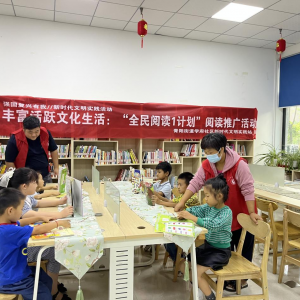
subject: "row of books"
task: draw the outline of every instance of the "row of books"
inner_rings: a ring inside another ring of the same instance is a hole
[[[164,153],[164,160],[170,163],[180,163],[180,161],[179,156],[177,152],[173,152],[167,151]]]
[[[138,164],[138,160],[133,150],[131,149],[127,149],[129,150],[119,150],[118,153],[118,164],[128,164],[132,163],[134,164]]]
[[[236,150],[239,155],[242,156],[247,156],[247,153],[245,145],[237,144],[237,150]]]
[[[156,150],[152,152],[148,152],[144,151],[142,155],[143,159],[143,163],[159,163],[163,161],[163,150],[161,149],[156,149]]]
[[[54,174],[54,165],[53,163],[49,163],[50,169],[50,173],[52,178],[57,178],[57,175]],[[67,163],[63,164],[59,164],[59,166],[60,166],[67,169],[67,173],[69,176],[70,172],[69,174],[69,168]]]
[[[57,148],[58,154],[58,158],[68,158],[70,153],[69,152],[70,149],[69,144],[67,145],[57,145],[58,149]],[[49,150],[48,157],[51,158],[51,155]]]
[[[146,168],[144,169],[142,169],[141,172],[144,177],[149,178],[156,178],[157,174],[157,170],[156,169]]]
[[[120,169],[116,177],[115,181],[127,181],[131,180],[131,170],[127,169]]]
[[[97,147],[98,146],[91,146],[93,145],[88,146],[80,145],[82,146],[77,146],[75,150],[74,157],[79,158],[95,158]]]
[[[198,155],[199,145],[197,144],[184,144],[182,147],[181,151],[180,152],[180,156],[191,157],[193,157]]]
[[[0,159],[5,159],[5,153],[7,145],[2,145],[0,142]]]
[[[102,151],[101,149],[97,149],[96,152],[96,157],[95,155],[96,160],[96,164],[101,165],[113,164],[117,164],[116,153],[117,152],[113,150],[109,151]]]

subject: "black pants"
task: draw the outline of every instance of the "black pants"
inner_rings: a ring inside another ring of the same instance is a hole
[[[254,240],[254,236],[248,232],[247,231],[246,235],[242,252],[242,256],[244,257],[251,262],[252,260],[253,252]],[[237,250],[240,238],[242,232],[242,228],[232,232],[231,251],[235,251]]]

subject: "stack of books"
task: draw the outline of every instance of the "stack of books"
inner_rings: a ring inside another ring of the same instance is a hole
[[[142,155],[143,159],[143,163],[150,163],[157,164],[163,161],[163,153],[162,149],[157,149],[153,152],[148,152],[144,151]]]
[[[80,145],[82,146],[77,146],[75,150],[74,157],[77,158],[95,158],[97,147],[98,146],[86,146]]]
[[[7,145],[2,145],[0,142],[0,159],[5,159],[5,153]]]
[[[120,169],[116,177],[115,181],[129,181],[131,178],[131,171],[128,169]]]
[[[138,160],[133,150],[131,149],[127,149],[129,150],[119,150],[118,153],[118,164],[138,164]]]
[[[167,151],[164,153],[164,160],[170,163],[180,163],[180,161],[179,156],[177,152],[173,152]]]
[[[116,164],[117,164],[116,153],[117,152],[113,150],[109,151],[102,151],[101,149],[97,149],[96,152],[96,164],[99,165]]]
[[[190,157],[194,157],[198,155],[199,145],[197,144],[184,144],[182,147],[180,154],[180,156]]]

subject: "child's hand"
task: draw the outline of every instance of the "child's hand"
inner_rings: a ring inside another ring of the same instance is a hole
[[[183,211],[177,212],[177,215],[179,219],[182,219],[191,220],[195,222],[197,222],[197,220],[198,218],[187,211],[185,210]]]
[[[60,220],[57,222],[59,226],[63,226],[65,228],[70,228],[71,226],[70,220]]]
[[[154,195],[152,195],[151,199],[153,206],[156,202],[156,204],[159,204],[160,201],[158,197]]]
[[[41,221],[43,221],[45,223],[49,223],[51,219],[52,219],[54,218],[43,216],[41,217]]]
[[[59,205],[63,205],[67,203],[67,196],[65,196],[59,200]]]
[[[60,194],[61,193],[57,190],[53,190],[55,191],[51,191],[51,194],[54,196],[59,196]]]
[[[67,207],[60,212],[61,218],[65,218],[72,215],[74,211],[74,210],[72,206],[69,206]]]
[[[51,189],[56,190],[58,189],[58,185],[55,185],[51,187]]]

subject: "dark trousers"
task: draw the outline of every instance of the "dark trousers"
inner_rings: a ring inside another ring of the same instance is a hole
[[[26,300],[33,300],[34,283],[35,277],[35,272],[36,268],[31,266],[32,273],[26,278],[16,283],[2,286],[0,286],[0,293],[5,294],[14,294],[21,295]],[[52,288],[52,279],[40,268],[40,274],[39,278],[38,289],[37,300],[52,300],[51,290]]]
[[[248,232],[247,231],[246,235],[242,252],[242,256],[244,257],[251,262],[252,261],[254,242],[254,236]],[[242,228],[232,232],[231,251],[236,251],[238,247],[239,242],[242,231]]]
[[[175,243],[170,243],[168,244],[164,244],[164,246],[166,250],[169,254],[171,259],[175,262],[176,260],[177,252],[177,248]]]

